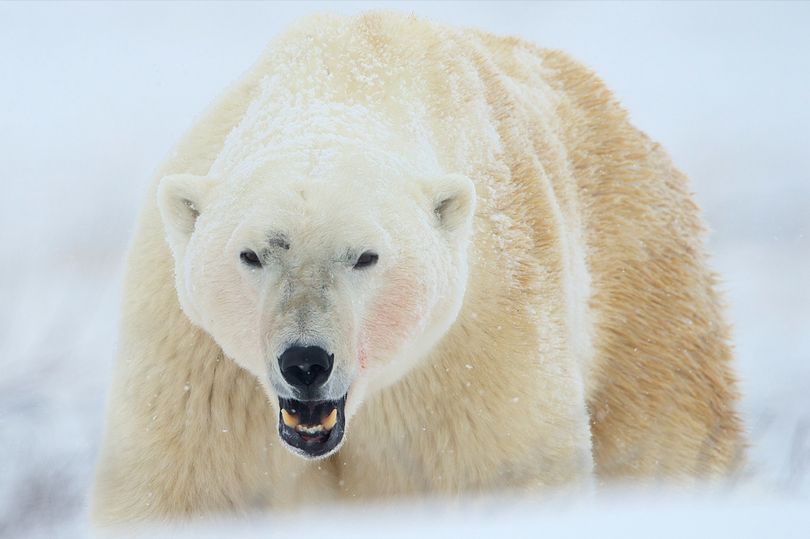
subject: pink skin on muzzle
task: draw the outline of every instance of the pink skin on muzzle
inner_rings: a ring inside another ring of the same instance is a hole
[[[418,326],[420,319],[421,306],[425,293],[424,287],[414,282],[399,278],[389,280],[391,284],[380,293],[377,300],[372,304],[364,331],[358,356],[361,370],[368,368],[369,356],[383,358],[399,350],[413,330]]]

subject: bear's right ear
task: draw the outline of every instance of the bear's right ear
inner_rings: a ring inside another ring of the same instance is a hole
[[[157,194],[158,207],[169,239],[173,247],[178,243],[183,243],[187,242],[195,228],[197,219],[206,206],[211,189],[216,181],[205,176],[182,173],[165,176],[160,182]]]
[[[432,201],[434,212],[441,227],[452,233],[470,225],[476,206],[476,194],[473,182],[466,176],[459,174],[448,174],[440,178],[432,179],[423,184],[423,189]]]

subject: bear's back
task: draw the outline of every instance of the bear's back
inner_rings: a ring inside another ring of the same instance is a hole
[[[603,477],[628,476],[692,477],[725,473],[742,465],[745,444],[735,406],[738,396],[731,364],[730,331],[704,247],[704,229],[686,177],[675,168],[665,151],[631,124],[626,113],[601,80],[589,70],[559,51],[541,49],[520,39],[500,37],[477,31],[467,31],[470,41],[481,48],[479,64],[495,119],[506,142],[518,123],[533,143],[531,148],[512,155],[511,180],[519,185],[520,192],[537,191],[537,175],[523,173],[520,160],[535,156],[540,161],[551,191],[574,235],[582,234],[591,293],[587,301],[591,312],[593,359],[587,366],[586,385],[597,473]],[[547,234],[545,219],[536,219],[533,234],[542,241]]]

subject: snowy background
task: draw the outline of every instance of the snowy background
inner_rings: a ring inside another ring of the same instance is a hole
[[[543,46],[565,49],[592,67],[608,82],[640,128],[662,143],[687,173],[710,226],[715,268],[722,274],[736,341],[737,365],[745,397],[741,407],[751,434],[751,469],[733,486],[701,496],[673,494],[651,503],[649,492],[599,496],[594,500],[487,500],[409,505],[405,508],[332,508],[304,528],[313,534],[376,537],[381,531],[398,536],[496,536],[509,529],[525,536],[628,535],[682,536],[689,535],[807,536],[810,525],[810,30],[810,3],[715,4],[393,3],[379,4],[235,3],[117,4],[0,4],[0,441],[0,536],[82,537],[87,535],[83,511],[101,433],[104,401],[114,357],[122,260],[148,180],[167,152],[208,103],[252,63],[273,36],[303,14],[323,10],[351,13],[379,6],[415,12],[439,21],[525,37]],[[302,517],[273,515],[266,521],[238,524],[244,536],[301,534]]]

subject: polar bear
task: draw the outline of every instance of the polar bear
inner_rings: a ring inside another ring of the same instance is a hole
[[[158,173],[140,217],[128,260],[119,352],[92,504],[99,525],[299,505],[314,501],[582,487],[614,478],[698,479],[726,474],[739,464],[743,446],[726,324],[704,250],[701,223],[685,179],[660,147],[635,128],[598,77],[560,52],[539,49],[521,40],[449,28],[400,14],[370,14],[354,17],[317,16],[306,20],[276,40],[260,60],[199,120]]]

